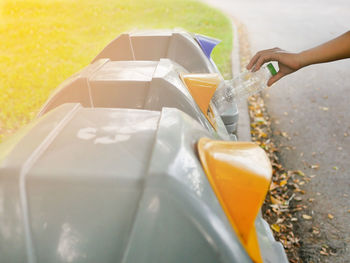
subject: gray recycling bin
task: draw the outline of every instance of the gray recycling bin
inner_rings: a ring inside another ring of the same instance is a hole
[[[158,61],[111,61],[108,59],[100,59],[89,66],[63,83],[55,92],[46,103],[40,111],[39,116],[43,115],[52,109],[64,103],[80,102],[84,107],[124,108],[154,110],[160,111],[163,107],[170,107],[177,108],[185,112],[191,116],[213,133],[216,133],[213,127],[198,107],[192,96],[180,77],[180,73],[188,73],[188,71],[176,63],[168,59],[161,59]],[[222,136],[229,136],[221,117],[217,113],[215,119],[216,125],[216,132]]]
[[[87,107],[108,107],[112,106],[119,107],[139,108],[144,105],[148,110],[147,103],[136,102],[137,99],[142,100],[142,96],[153,102],[157,101],[157,105],[172,107],[188,103],[178,96],[172,97],[172,93],[160,95],[160,90],[153,91],[156,82],[173,82],[170,84],[164,83],[165,89],[169,92],[168,85],[176,85],[176,88],[181,89],[181,84],[174,82],[180,72],[187,73],[217,73],[222,80],[221,74],[210,56],[211,51],[217,43],[214,39],[199,35],[193,35],[181,29],[161,30],[138,31],[122,34],[105,47],[87,67],[63,83],[55,90],[54,94],[40,112],[40,116],[56,106],[69,102],[78,102]],[[231,109],[224,113],[219,125],[223,122],[229,133],[236,132],[238,117],[237,105],[233,104]],[[96,95],[102,93],[92,86],[98,81],[102,82],[101,74],[108,74],[108,82],[123,82],[124,88],[117,85],[113,88],[111,83],[106,87],[111,93],[103,95]],[[132,100],[132,93],[126,98],[116,95],[123,89],[122,93],[125,94],[126,88],[132,86],[133,90],[143,89],[143,93],[138,92]],[[138,68],[138,73],[126,75],[123,65],[127,65],[128,68]],[[178,108],[193,116],[190,112],[183,108]],[[161,75],[161,70],[169,73]],[[151,78],[164,79],[151,81]],[[151,90],[146,93],[147,88]],[[107,67],[110,72],[106,72]],[[96,79],[98,74],[100,79]]]
[[[230,212],[226,214],[225,204],[218,200],[217,193],[198,155],[197,145],[201,138],[214,143],[227,143],[223,141],[213,141],[213,135],[189,115],[175,108],[162,108],[161,112],[141,109],[85,108],[78,104],[63,104],[44,115],[0,145],[0,196],[1,200],[0,221],[0,246],[1,262],[26,262],[35,263],[64,262],[111,262],[138,263],[176,262],[208,263],[219,262],[236,263],[251,262],[251,256],[230,219]],[[287,262],[282,246],[274,240],[266,222],[258,215],[253,226],[256,231],[261,259],[254,262]],[[231,201],[229,205],[238,206],[241,201]],[[255,159],[253,171],[258,167]],[[245,189],[242,196],[250,192]],[[247,213],[241,210],[240,215]]]

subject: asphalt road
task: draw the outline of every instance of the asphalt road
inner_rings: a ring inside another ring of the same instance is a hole
[[[275,135],[275,139],[282,145],[281,150],[282,161],[287,169],[294,170],[301,169],[308,175],[315,175],[308,184],[304,186],[306,193],[303,201],[307,208],[306,213],[312,215],[313,220],[300,223],[301,227],[300,232],[302,236],[302,256],[305,262],[350,262],[350,103],[350,59],[331,63],[310,66],[282,79],[272,87],[265,92],[265,101],[272,121],[272,127],[274,131],[286,132],[290,138]],[[204,0],[208,3],[235,17],[247,27],[253,54],[262,49],[278,47],[294,52],[309,48],[329,40],[345,32],[350,30],[350,0],[288,0],[275,1],[271,0]],[[336,256],[322,256],[318,253],[323,245],[329,246]],[[313,226],[320,229],[320,235],[315,235],[311,233]],[[307,200],[310,198],[315,199],[312,203]],[[331,220],[327,214],[335,217]]]

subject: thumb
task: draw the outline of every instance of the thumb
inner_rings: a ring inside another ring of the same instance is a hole
[[[267,86],[269,86],[269,87],[280,79],[284,76],[286,75],[281,72],[278,72],[277,74],[271,77],[268,81]]]

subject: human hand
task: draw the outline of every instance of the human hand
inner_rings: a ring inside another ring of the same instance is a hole
[[[287,75],[296,71],[302,67],[301,59],[300,58],[300,54],[294,53],[290,53],[279,48],[272,48],[274,49],[263,50],[256,53],[250,61],[246,68],[254,72],[260,69],[260,68],[264,63],[272,61],[278,61],[279,70],[276,75],[271,77],[268,81],[267,85],[270,86],[277,81],[283,77]]]

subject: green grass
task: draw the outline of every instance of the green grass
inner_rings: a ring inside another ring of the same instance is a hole
[[[232,35],[231,24],[228,18],[218,11],[194,0],[57,0],[0,0],[0,139],[10,134],[31,120],[56,86],[68,77],[89,64],[94,57],[113,39],[119,34],[132,29],[165,28],[181,27],[189,31],[203,34],[221,39],[222,43],[215,49],[212,57],[225,77],[230,77],[231,69],[230,55],[232,44]]]

